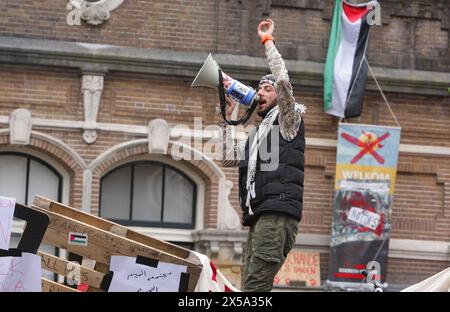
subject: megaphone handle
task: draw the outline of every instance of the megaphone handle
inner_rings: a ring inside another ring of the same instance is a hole
[[[221,113],[222,116],[225,122],[226,121],[229,125],[233,125],[235,126],[240,124],[244,124],[248,121],[256,107],[258,103],[258,102],[254,100],[250,107],[247,110],[243,117],[238,121],[236,119],[237,119],[237,115],[239,108],[239,104],[236,104],[234,109],[232,113],[231,119],[235,119],[236,120],[230,120],[232,121],[227,120],[225,110],[226,110],[226,106],[225,93],[223,83],[223,78],[222,73],[220,69],[218,69],[219,81],[219,87],[218,85],[220,103]]]
[[[233,121],[237,121],[238,112],[239,112],[240,103],[236,103],[235,101],[235,106],[232,113],[231,112],[230,120]]]

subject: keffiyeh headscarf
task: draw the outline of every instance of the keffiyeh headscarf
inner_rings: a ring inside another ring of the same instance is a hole
[[[271,85],[275,86],[275,78],[273,74],[267,74],[262,77],[258,85],[258,89],[260,88],[262,84],[267,83],[271,84]]]

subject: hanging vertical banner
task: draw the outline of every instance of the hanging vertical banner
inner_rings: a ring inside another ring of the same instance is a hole
[[[377,12],[380,4],[376,1],[371,1],[366,3],[354,4],[344,0],[336,0],[332,20],[324,74],[324,109],[326,113],[339,117],[351,118],[360,116],[362,112],[366,80],[368,67],[364,60],[367,52],[371,25],[374,25],[372,18]]]
[[[327,283],[333,286],[354,287],[360,288],[366,277],[362,274],[363,270],[376,271],[370,278],[383,283],[386,279],[386,270],[390,230],[391,224],[390,218],[393,195],[395,188],[396,172],[400,139],[400,128],[353,124],[339,124],[336,165],[335,195],[333,205],[333,213],[329,270]]]
[[[389,180],[390,195],[394,193],[398,155],[398,150],[400,142],[400,127],[386,127],[370,125],[350,124],[340,124],[338,131],[338,140],[336,166],[336,179],[335,190],[339,190],[339,183],[344,180]]]

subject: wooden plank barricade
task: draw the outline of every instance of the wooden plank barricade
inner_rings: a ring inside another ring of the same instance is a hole
[[[141,234],[111,221],[92,215],[40,196],[36,196],[32,204],[32,208],[46,213],[49,217],[50,221],[44,236],[43,243],[64,249],[68,251],[95,261],[96,265],[94,269],[80,265],[80,282],[90,286],[88,291],[99,291],[104,277],[109,270],[110,257],[114,255],[135,257],[142,256],[164,262],[186,266],[189,277],[187,291],[193,292],[200,276],[202,267],[201,262],[193,252],[185,248]],[[68,265],[73,265],[73,263],[39,251],[42,261],[42,268],[66,276],[69,272]],[[71,233],[81,233],[87,237],[86,246],[69,244],[69,235]],[[43,279],[43,291],[63,291],[67,288],[74,290],[69,287],[56,287],[62,285]]]
[[[68,261],[47,253],[40,251],[39,250],[37,254],[41,257],[42,269],[44,269],[67,277],[73,270],[75,264]],[[86,284],[92,287],[100,290],[103,279],[105,274],[92,269],[86,267],[82,265],[78,265],[80,272],[80,277],[79,279],[81,283]]]
[[[64,285],[53,281],[51,281],[45,278],[43,278],[41,279],[42,285],[42,292],[80,292],[78,290]]]

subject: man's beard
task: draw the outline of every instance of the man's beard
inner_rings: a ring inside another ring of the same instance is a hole
[[[275,99],[271,106],[270,106],[263,111],[257,111],[257,115],[262,118],[264,119],[267,114],[271,109],[277,105],[277,99]]]

